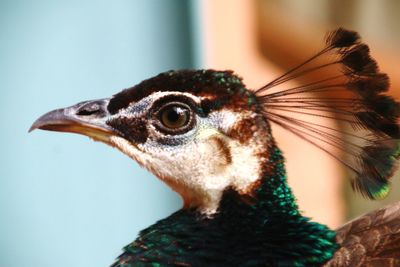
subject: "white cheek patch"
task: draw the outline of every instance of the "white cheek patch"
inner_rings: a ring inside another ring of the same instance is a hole
[[[184,144],[175,146],[162,145],[149,138],[146,143],[135,146],[128,141],[120,137],[111,137],[111,143],[150,171],[168,184],[181,195],[185,202],[185,206],[195,206],[204,214],[210,216],[217,211],[223,193],[229,186],[242,194],[247,193],[254,183],[260,179],[262,163],[258,155],[265,150],[265,140],[243,144],[237,140],[230,138],[225,134],[239,121],[252,115],[249,111],[246,115],[224,110],[211,113],[207,118],[197,118],[197,129]],[[259,133],[256,138],[261,138]]]

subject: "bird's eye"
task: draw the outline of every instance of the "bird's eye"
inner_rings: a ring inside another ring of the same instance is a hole
[[[158,110],[156,114],[158,122],[158,128],[163,131],[169,134],[178,134],[183,133],[191,129],[191,125],[193,125],[193,115],[189,107],[183,104],[179,103],[170,103],[165,105]]]
[[[172,129],[176,129],[185,126],[189,120],[189,116],[190,116],[189,110],[184,107],[172,105],[173,106],[168,106],[163,109],[160,113],[160,117],[161,121],[164,126]]]

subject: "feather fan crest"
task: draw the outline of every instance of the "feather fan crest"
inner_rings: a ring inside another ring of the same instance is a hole
[[[340,28],[326,35],[326,46],[319,52],[301,64],[288,71],[281,76],[255,91],[258,101],[263,107],[263,113],[268,120],[280,126],[321,149],[338,160],[355,173],[355,177],[351,180],[352,188],[369,198],[374,199],[385,197],[389,191],[389,180],[397,166],[397,160],[400,154],[400,129],[398,123],[398,119],[400,115],[400,104],[391,97],[384,94],[389,89],[389,78],[385,73],[381,73],[375,60],[371,58],[368,45],[360,42],[360,36],[355,32]],[[317,81],[307,82],[297,86],[285,88],[285,83],[298,77],[307,80],[307,76],[319,77]],[[322,118],[328,120],[336,120],[342,123],[340,128],[331,127],[322,124],[317,120]],[[303,118],[296,118],[292,115],[299,115]]]

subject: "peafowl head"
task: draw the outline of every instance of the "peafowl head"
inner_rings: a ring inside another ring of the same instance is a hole
[[[32,128],[79,133],[117,148],[153,173],[183,197],[185,207],[194,207],[206,214],[212,214],[217,210],[219,201],[224,190],[231,187],[242,194],[250,194],[254,184],[262,176],[262,167],[266,164],[268,143],[273,142],[268,124],[256,102],[256,96],[245,88],[240,78],[229,71],[202,70],[198,71],[185,70],[166,72],[123,91],[108,99],[83,102],[68,108],[55,110],[42,116]]]
[[[399,129],[397,122],[400,112],[399,104],[383,93],[389,88],[388,76],[380,72],[375,61],[370,57],[368,47],[360,42],[357,33],[339,28],[327,36],[325,48],[305,62],[257,90],[249,90],[238,76],[231,71],[195,70],[169,71],[144,81],[109,98],[82,102],[73,106],[52,111],[39,118],[30,128],[82,134],[115,147],[149,170],[182,196],[185,208],[195,208],[204,215],[211,215],[217,212],[221,198],[225,190],[232,189],[241,195],[251,197],[254,190],[270,170],[268,166],[271,152],[275,145],[269,122],[275,123],[332,155],[355,173],[352,182],[353,187],[367,197],[374,198],[384,197],[388,192],[388,180],[395,169],[398,150]],[[274,89],[297,77],[326,71],[327,67],[336,70],[334,75],[294,87]],[[351,126],[347,129],[331,129],[312,120],[316,117],[338,120]],[[315,66],[309,66],[310,63],[325,56],[330,60]],[[332,148],[338,148],[349,157],[331,153]],[[302,114],[310,119],[298,119],[295,114]]]

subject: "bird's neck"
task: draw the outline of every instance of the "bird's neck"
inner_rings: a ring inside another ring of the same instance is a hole
[[[126,248],[125,256],[137,258],[151,254],[151,247],[157,247],[159,253],[164,250],[173,250],[183,262],[190,264],[195,263],[207,264],[199,266],[228,266],[267,265],[275,266],[278,262],[287,266],[319,266],[331,258],[337,247],[335,240],[335,232],[329,230],[326,226],[311,222],[299,212],[294,196],[287,184],[283,158],[279,149],[274,146],[268,164],[268,169],[255,190],[253,197],[245,198],[234,190],[226,190],[220,204],[219,211],[211,218],[203,216],[195,210],[181,210],[143,231],[138,239]],[[170,257],[164,258],[145,258],[149,261],[170,262]]]
[[[284,259],[292,258],[293,262],[302,263],[306,266],[318,266],[332,257],[334,252],[338,248],[335,239],[335,232],[320,224],[312,222],[308,218],[301,215],[292,192],[287,183],[284,159],[280,150],[274,145],[271,149],[269,160],[265,169],[264,175],[255,190],[253,198],[247,199],[240,195],[234,191],[226,191],[220,205],[220,211],[214,220],[222,220],[221,225],[229,225],[234,229],[243,228],[242,235],[252,236],[252,239],[258,239],[263,238],[262,242],[270,252],[273,251],[273,257],[280,257]]]

